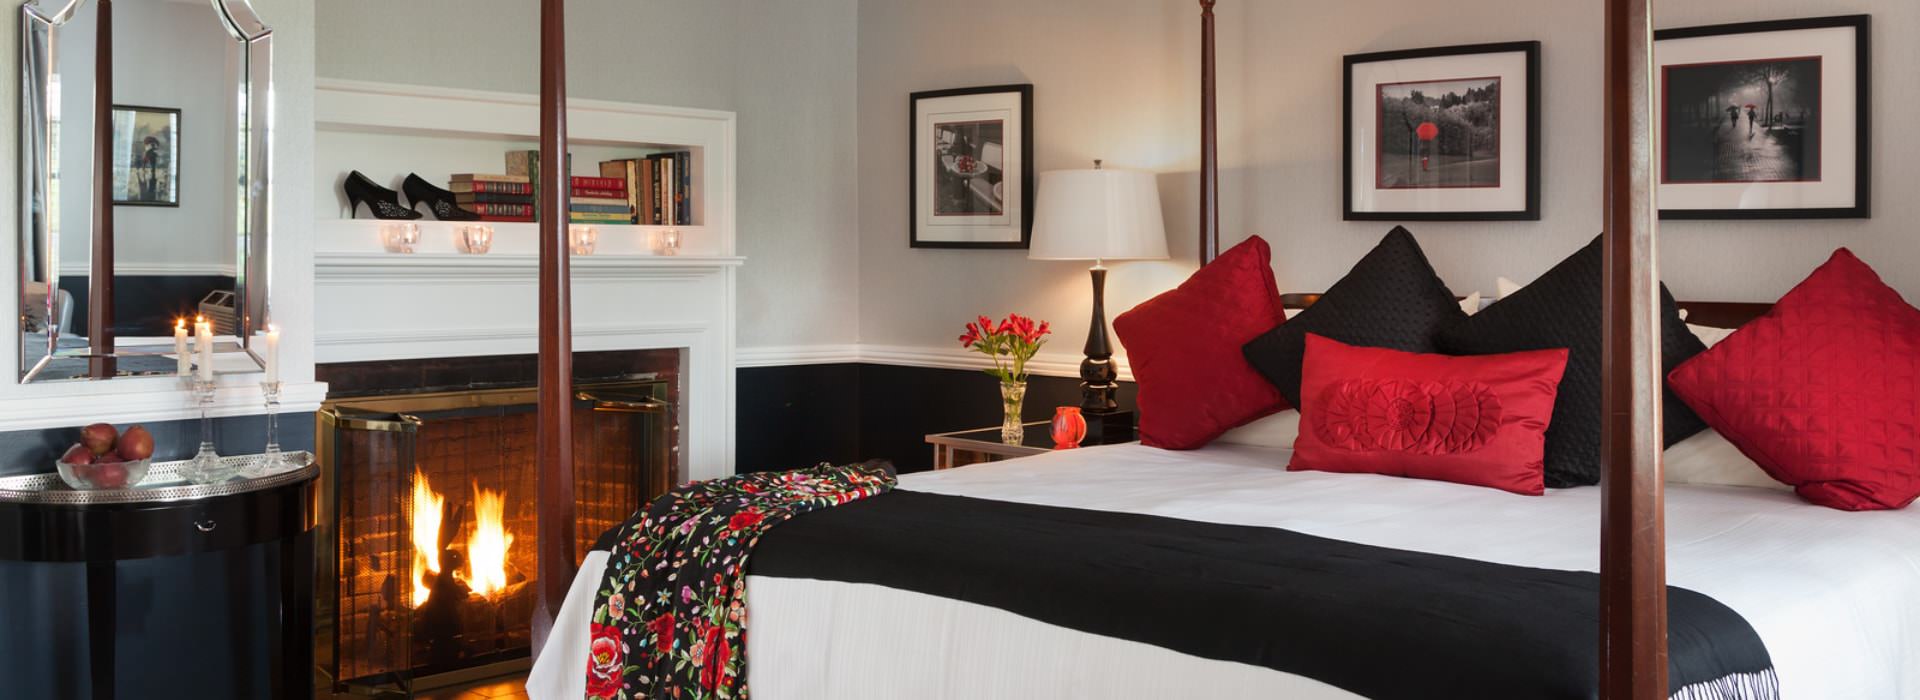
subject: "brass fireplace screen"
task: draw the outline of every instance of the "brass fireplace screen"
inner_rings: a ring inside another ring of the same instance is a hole
[[[373,397],[332,402],[319,414],[319,455],[323,464],[323,537],[318,606],[320,671],[337,692],[357,688],[409,691],[430,685],[425,678],[451,678],[523,664],[530,650],[535,568],[535,389],[529,388]],[[580,389],[573,412],[578,552],[584,553],[601,533],[621,523],[643,503],[666,491],[675,469],[675,424],[665,381],[606,383]]]

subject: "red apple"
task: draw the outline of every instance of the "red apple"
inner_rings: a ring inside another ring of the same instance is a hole
[[[97,423],[83,427],[81,435],[81,443],[88,449],[96,455],[103,455],[114,449],[118,434],[116,430],[112,425],[104,423]]]
[[[136,425],[128,429],[118,437],[116,451],[121,459],[129,461],[141,460],[150,458],[154,452],[155,446],[153,437],[149,431],[142,426]]]
[[[82,444],[74,444],[59,460],[70,465],[90,465],[96,461],[94,453]]]
[[[126,487],[129,475],[127,466],[122,463],[108,463],[97,465],[95,473],[91,480],[96,487],[106,489],[117,489]]]

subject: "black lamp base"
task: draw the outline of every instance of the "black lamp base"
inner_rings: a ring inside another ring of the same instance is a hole
[[[1083,416],[1087,424],[1087,433],[1083,444],[1100,445],[1124,443],[1136,439],[1135,422],[1135,413],[1131,411],[1114,410],[1094,413],[1083,411]]]

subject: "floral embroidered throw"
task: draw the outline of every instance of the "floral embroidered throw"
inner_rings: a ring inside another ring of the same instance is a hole
[[[746,699],[745,654],[746,561],[758,539],[773,527],[797,515],[886,493],[898,483],[891,464],[873,461],[866,464],[747,474],[684,485],[661,497],[623,525],[608,558],[605,578],[595,596],[586,696],[597,699]]]

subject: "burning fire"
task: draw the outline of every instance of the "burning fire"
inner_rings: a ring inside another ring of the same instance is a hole
[[[507,552],[514,539],[506,530],[504,524],[504,494],[479,488],[477,483],[474,487],[475,520],[476,526],[467,543],[467,556],[469,572],[465,580],[474,593],[489,598],[507,587]]]
[[[454,577],[467,585],[473,594],[490,598],[508,587],[507,555],[514,538],[505,528],[505,494],[473,485],[474,527],[466,542],[467,572],[452,572]],[[414,551],[412,606],[417,608],[427,603],[432,593],[432,583],[443,570],[440,558],[442,529],[446,498],[432,488],[426,476],[416,469],[411,510],[411,540]]]
[[[431,594],[430,583],[441,570],[439,541],[445,502],[445,498],[433,490],[424,474],[415,470],[411,512],[412,531],[411,539],[414,550],[412,606],[417,607],[426,603]]]

